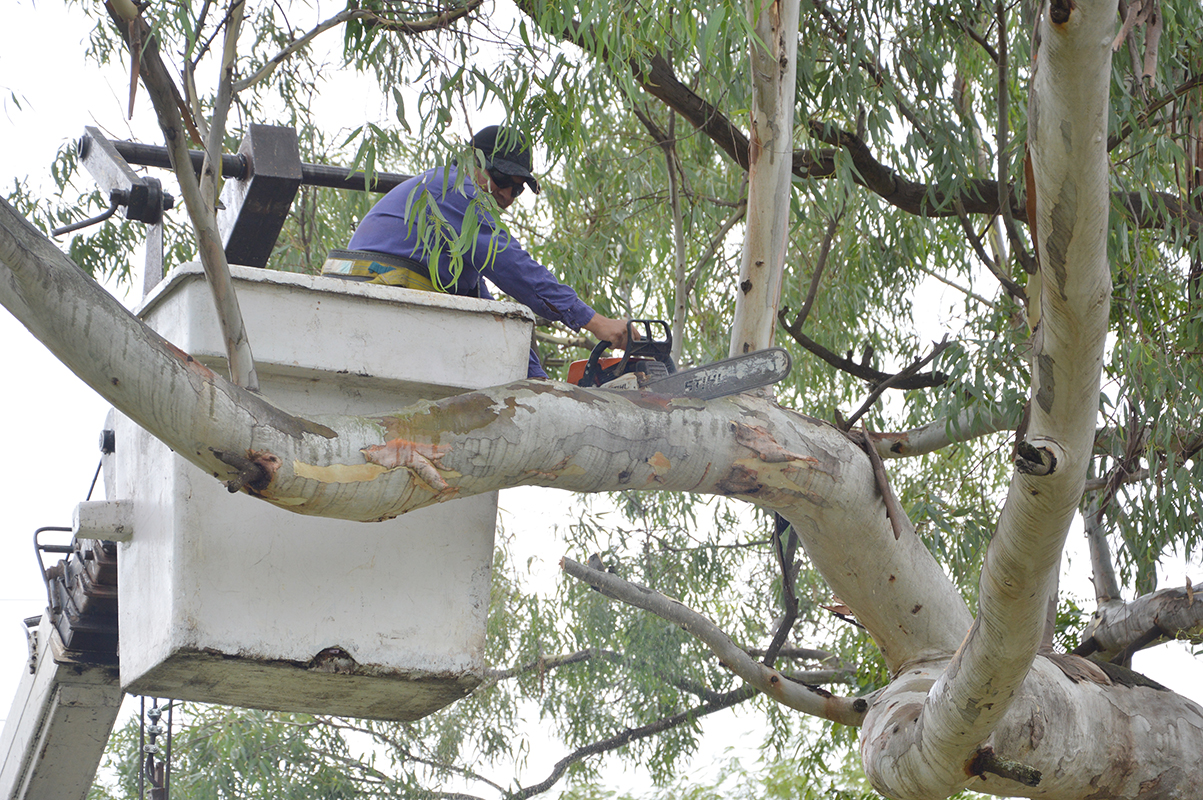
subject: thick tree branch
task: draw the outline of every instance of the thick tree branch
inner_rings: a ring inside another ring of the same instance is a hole
[[[937,682],[920,691],[925,699],[918,709],[878,704],[866,719],[865,762],[875,786],[893,797],[946,796],[966,787],[963,766],[997,730],[1032,672],[1045,633],[1047,610],[1056,582],[1066,535],[1077,510],[1090,461],[1110,303],[1110,265],[1107,258],[1108,202],[1108,162],[1105,145],[1110,75],[1109,31],[1115,16],[1114,0],[1054,2],[1039,23],[1041,44],[1032,81],[1028,136],[1036,191],[1035,240],[1039,242],[1040,266],[1039,327],[1032,344],[1031,416],[1003,510],[983,563],[976,623]],[[904,725],[915,740],[910,749],[891,741],[888,756],[871,737],[884,729],[901,730]]]
[[[1093,497],[1088,500],[1083,516],[1085,533],[1087,539],[1092,567],[1092,580],[1095,588],[1096,602],[1101,606],[1122,599],[1121,593],[1105,531],[1100,520],[1098,499]]]
[[[851,351],[846,357],[838,356],[788,324],[785,319],[790,309],[784,308],[778,313],[782,326],[800,345],[832,366],[866,382],[873,386],[889,383],[889,388],[900,389],[928,388],[941,385],[948,381],[948,376],[939,372],[920,374],[908,374],[899,378],[895,383],[890,381],[900,373],[885,373],[870,367],[866,357],[859,364],[852,359]]]
[[[1173,223],[1178,223],[1192,237],[1198,237],[1203,224],[1203,213],[1193,207],[1181,197],[1165,192],[1147,192],[1147,197],[1140,192],[1114,192],[1111,199],[1134,225],[1140,229],[1163,228],[1169,227]]]
[[[1008,414],[999,409],[980,410],[976,408],[963,409],[954,419],[940,419],[909,431],[875,433],[871,435],[882,458],[904,458],[913,457],[936,451],[950,445],[1005,431],[1014,430],[1017,420],[1017,414]]]
[[[997,180],[972,179],[961,192],[950,193],[928,184],[906,179],[878,160],[860,138],[848,131],[838,131],[821,123],[811,122],[812,126],[826,132],[820,141],[827,141],[847,150],[854,164],[853,179],[902,211],[924,217],[947,217],[957,215],[957,202],[967,214],[993,216],[1002,213]],[[646,64],[631,60],[628,65],[644,90],[675,111],[710,139],[741,168],[747,169],[748,136],[718,109],[678,79],[668,62],[656,54]],[[1172,221],[1186,223],[1195,233],[1203,221],[1203,216],[1180,198],[1166,193],[1156,193],[1157,206],[1149,208],[1139,192],[1115,192],[1113,198],[1140,228],[1163,227]],[[801,179],[834,177],[837,173],[834,150],[797,149],[793,157],[793,174]],[[590,42],[597,41],[582,24],[571,20],[561,28],[548,32],[593,53]],[[1014,218],[1025,222],[1025,210],[1011,185],[1009,207]],[[539,21],[527,1],[518,6],[535,22]]]
[[[1135,651],[1178,638],[1203,639],[1203,583],[1192,584],[1188,581],[1184,586],[1159,590],[1128,602],[1117,599],[1102,604],[1092,617],[1083,635],[1082,643],[1074,652],[1080,655],[1093,655],[1107,661],[1114,661]]]

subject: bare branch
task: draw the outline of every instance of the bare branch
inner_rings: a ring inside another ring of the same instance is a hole
[[[458,775],[464,778],[481,783],[502,794],[506,792],[505,788],[471,769],[452,762],[435,759],[415,753],[403,742],[395,737],[387,734],[376,726],[364,725],[358,721],[340,717],[320,716],[315,718],[332,727],[364,735],[391,748],[406,761]],[[480,800],[474,796],[426,790],[418,797],[463,798],[470,800]]]
[[[596,587],[622,602],[641,608],[680,626],[708,646],[725,666],[752,686],[787,707],[843,724],[859,725],[867,708],[863,700],[839,698],[823,690],[790,681],[778,671],[754,660],[711,621],[678,601],[642,586],[628,582],[610,573],[592,569],[565,557],[560,560],[563,570],[575,578]]]
[[[881,456],[871,439],[871,432],[866,425],[863,431],[858,434],[849,433],[850,438],[859,444],[869,457],[877,487],[885,505],[888,518],[896,541],[900,538],[905,529],[905,513],[890,486]]]
[[[841,357],[814,341],[804,334],[791,328],[785,319],[789,309],[783,306],[778,318],[784,330],[790,333],[791,337],[806,349],[833,367],[874,385],[884,382],[894,376],[869,367],[867,360],[861,363],[853,362],[850,351],[847,357]],[[947,382],[948,376],[938,372],[928,374],[908,377],[892,385],[892,388],[903,389],[930,388]]]
[[[372,11],[356,8],[348,8],[320,23],[284,48],[252,75],[238,82],[234,88],[236,94],[268,78],[278,66],[294,54],[309,45],[318,35],[352,20],[364,20],[368,27],[380,27],[408,34],[419,34],[447,27],[452,23],[467,16],[481,5],[484,0],[469,0],[464,5],[450,7],[432,16],[412,21],[390,19]]]
[[[870,434],[870,439],[876,443],[876,451],[884,458],[901,458],[918,456],[938,450],[951,444],[968,441],[979,437],[1014,429],[1015,423],[1013,416],[997,410],[982,412],[971,408],[963,410],[955,419],[941,419],[910,431],[874,433]]]
[[[995,302],[953,281],[920,263],[913,263],[912,266],[947,286],[961,292],[970,298],[984,305],[992,308],[995,307]]]
[[[1095,588],[1096,602],[1101,606],[1109,602],[1123,599],[1121,593],[1105,531],[1102,526],[1099,513],[1100,504],[1097,498],[1092,498],[1087,502],[1084,516],[1084,527],[1089,549],[1092,567],[1092,580]]]
[[[1152,115],[1196,87],[1203,86],[1203,73],[1197,73],[1190,76],[1176,87],[1157,99],[1149,103],[1144,110],[1133,121],[1126,123],[1114,134],[1108,140],[1108,151],[1112,150],[1137,129],[1149,121]]]
[[[1011,189],[1009,156],[1009,62],[1007,46],[1008,27],[1004,0],[996,0],[995,12],[998,29],[998,116],[996,121],[997,175],[1000,214],[1013,252],[1022,268],[1030,274],[1034,271],[1035,265],[1017,231],[1010,203]],[[1001,275],[1004,265],[998,264],[997,275]]]
[[[879,383],[871,390],[859,409],[848,418],[845,424],[844,430],[850,430],[857,420],[866,413],[876,402],[879,397],[889,388],[898,388],[911,378],[916,376],[918,372],[952,344],[946,335],[941,342],[935,344],[929,354]]]
[[[777,654],[777,658],[783,658],[813,661],[838,667],[838,661],[833,654],[825,650],[791,647],[782,647]],[[768,650],[757,648],[748,648],[747,653],[754,658],[763,658]]]
[[[723,245],[730,230],[747,214],[746,191],[744,201],[737,205],[733,212],[720,226],[712,238],[708,247],[686,280],[686,288],[688,292],[693,292],[705,269],[715,257],[718,251]]]
[[[843,210],[831,218],[822,239],[807,294],[800,310],[792,323],[788,324],[784,323],[785,309],[779,314],[783,327],[792,332],[801,330],[809,314],[817,293],[818,287],[828,259],[832,242],[842,216]]]
[[[799,542],[798,537],[789,522],[779,514],[774,513],[774,528],[772,536],[773,549],[781,575],[784,611],[770,644],[761,661],[767,666],[772,667],[788,635],[797,619],[798,603],[795,591],[795,579],[800,565],[794,561]],[[784,535],[786,540],[782,541]]]
[[[954,19],[954,23],[972,39],[979,44],[991,59],[997,64],[999,61],[999,54],[983,35],[977,31],[965,21],[960,19]]]
[[[589,744],[577,749],[561,760],[554,766],[551,774],[544,781],[507,795],[507,800],[522,800],[545,791],[561,779],[569,766],[591,755],[596,755],[617,749],[635,741],[647,738],[710,714],[741,703],[755,696],[756,691],[750,687],[744,687],[725,694],[720,700],[704,704],[672,716],[663,718],[647,725],[625,731],[610,738]]]
[[[127,20],[119,16],[112,5],[107,4],[111,16],[126,38],[127,46],[138,38],[142,43],[141,77],[154,106],[165,137],[174,172],[196,234],[199,254],[214,301],[227,355],[232,382],[254,392],[258,389],[258,381],[250,348],[217,224],[213,205],[206,201],[205,193],[195,173],[184,134],[187,108],[161,58],[157,41],[140,15]]]
[[[975,253],[990,272],[1000,283],[1011,297],[1022,304],[1026,305],[1027,297],[1024,289],[1005,273],[1002,265],[998,263],[987,254],[962,205],[958,202],[957,206],[958,218],[966,237]],[[1013,249],[1016,243],[1012,242]]]

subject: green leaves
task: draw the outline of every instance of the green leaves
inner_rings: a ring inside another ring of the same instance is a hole
[[[531,252],[605,315],[669,319],[683,306],[682,367],[726,355],[740,257],[746,173],[711,138],[646,91],[650,65],[667,65],[682,88],[677,107],[708,103],[707,122],[747,129],[749,25],[744,2],[519,2],[516,13],[486,5],[420,34],[394,22],[457,14],[467,7],[360,0],[362,15],[331,34],[335,53],[319,38],[237,99],[240,120],[297,126],[304,160],[361,170],[415,173],[456,159],[468,131],[503,121],[523,129],[534,144],[544,194],[510,209],[504,222]],[[893,373],[920,357],[946,332],[957,342],[933,365],[950,377],[938,389],[891,391],[866,417],[875,431],[894,431],[1001,414],[1017,424],[1030,382],[1025,311],[1007,297],[968,241],[966,226],[1009,278],[1024,283],[1014,251],[1034,247],[1022,212],[992,247],[993,207],[959,224],[956,206],[982,202],[1001,172],[1015,210],[1025,193],[1020,152],[1027,125],[1030,20],[1014,8],[1001,20],[976,2],[804,2],[798,38],[795,157],[782,307],[811,309],[801,332],[842,358]],[[739,688],[728,672],[682,631],[569,581],[534,587],[503,545],[495,564],[487,649],[495,675],[471,698],[413,725],[350,722],[194,708],[180,742],[180,791],[196,797],[411,796],[458,780],[489,796],[504,794],[530,753],[529,726],[546,729],[558,757],[701,706],[710,696]],[[1112,326],[1095,475],[1117,479],[1104,514],[1128,592],[1149,590],[1166,553],[1202,549],[1199,431],[1203,412],[1203,247],[1183,208],[1198,216],[1197,121],[1203,113],[1198,85],[1176,93],[1203,70],[1203,9],[1190,3],[1166,4],[1161,52],[1152,81],[1135,80],[1129,43],[1121,48],[1113,76]],[[767,520],[726,502],[631,492],[582,503],[558,541],[582,558],[595,551],[621,574],[706,612],[747,647],[764,644],[781,609],[781,574],[767,546]],[[772,759],[754,771],[730,765],[709,786],[677,779],[700,735],[697,721],[627,744],[615,757],[639,763],[667,796],[871,797],[847,755],[855,734],[806,723],[762,702],[752,711]],[[927,546],[970,601],[1011,468],[1009,431],[889,466],[891,482]],[[305,188],[272,257],[272,268],[317,272],[328,248],[344,246],[375,195]],[[856,686],[831,686],[841,693],[871,691],[889,679],[869,637],[822,608],[833,603],[825,583],[803,563],[798,577],[799,619],[790,642],[828,650],[855,674]],[[165,54],[184,54],[180,72],[201,82],[192,104],[202,116],[212,105],[205,61],[224,30],[224,5],[180,2],[147,7]],[[828,421],[859,406],[870,387],[782,335],[795,367],[778,400]],[[251,3],[238,63],[240,78],[255,72],[321,20],[316,5]],[[36,198],[18,181],[8,196],[45,229],[106,209],[65,151],[53,169],[61,197]],[[71,257],[90,274],[126,276],[145,232],[116,218],[70,239]],[[421,198],[415,228],[433,251],[462,259],[484,220],[477,205],[458,232]],[[370,84],[379,97],[379,117],[321,115],[313,110],[339,70]],[[114,28],[102,18],[90,42],[91,57],[106,63],[123,52]],[[614,796],[591,783],[598,760],[578,762],[569,796]],[[196,249],[171,217],[168,263],[190,259]],[[543,345],[552,373],[586,349],[571,343]],[[1082,610],[1067,603],[1059,617],[1061,642],[1070,645]],[[926,217],[899,209],[899,196],[921,197]],[[811,123],[849,134],[851,139],[819,140]],[[678,188],[680,216],[669,207],[670,175]],[[132,747],[128,729],[114,747]]]

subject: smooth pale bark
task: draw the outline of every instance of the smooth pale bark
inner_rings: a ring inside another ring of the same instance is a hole
[[[1039,323],[1032,337],[1031,417],[1005,506],[986,556],[980,587],[979,612],[971,635],[916,705],[895,701],[892,688],[870,712],[867,728],[898,730],[893,736],[863,739],[864,764],[876,788],[895,798],[945,797],[966,785],[966,768],[1006,714],[1028,674],[1045,630],[1047,603],[1056,586],[1057,571],[1068,528],[1078,506],[1091,456],[1110,293],[1110,270],[1105,247],[1109,207],[1106,133],[1110,80],[1110,41],[1116,16],[1115,0],[1053,4],[1040,19],[1041,44],[1031,90],[1028,137],[1035,171],[1041,280]],[[1103,763],[1082,763],[1085,774],[1099,774]],[[901,737],[908,732],[913,744],[904,748]]]
[[[799,0],[749,0],[749,15],[757,37],[750,45],[752,97],[749,161],[748,208],[730,351],[732,357],[771,346],[773,341],[789,229],[788,225],[793,158],[793,133]]]
[[[952,419],[940,419],[909,431],[873,433],[871,437],[879,454],[883,459],[913,457],[937,451],[953,443],[964,442],[977,438],[1013,429],[1014,422],[998,409],[979,413],[976,409],[965,409]]]
[[[1104,659],[1109,659],[1126,650],[1134,651],[1176,636],[1203,638],[1203,583],[1174,588],[1162,589],[1129,602],[1111,600],[1100,605],[1083,634],[1083,643],[1092,640]]]
[[[0,301],[86,383],[186,459],[222,480],[233,476],[212,450],[244,455],[262,466],[270,479],[250,490],[260,498],[298,513],[363,520],[387,518],[435,503],[511,486],[540,485],[587,492],[626,489],[690,491],[738,497],[784,514],[795,526],[811,558],[881,646],[891,668],[948,654],[959,644],[972,620],[958,592],[910,527],[895,541],[865,453],[831,426],[749,395],[706,403],[589,389],[551,382],[521,382],[426,404],[380,418],[338,417],[303,419],[290,415],[206,369],[147,329],[5,204],[0,206]]]
[[[970,763],[951,764],[962,787],[987,794],[1068,800],[1195,800],[1203,796],[1203,776],[1196,761],[1203,750],[1203,707],[1173,693],[1140,686],[1130,687],[1109,682],[1091,662],[1072,656],[1059,656],[1078,668],[1076,681],[1046,657],[1037,657],[1008,704],[1009,709],[984,744],[1004,757],[1040,771],[1039,785],[1028,786],[990,774],[975,778],[969,775]],[[927,800],[947,797],[952,793],[935,785],[921,786],[932,781],[919,769],[909,770],[916,762],[913,751],[939,745],[921,738],[918,744],[908,732],[920,727],[932,703],[932,687],[945,676],[947,664],[919,665],[898,676],[876,701],[875,707],[887,706],[894,713],[868,715],[861,731],[861,747],[867,766],[895,763],[894,774],[906,776],[914,782],[906,792],[877,786],[879,773],[869,773],[877,789],[888,797]]]

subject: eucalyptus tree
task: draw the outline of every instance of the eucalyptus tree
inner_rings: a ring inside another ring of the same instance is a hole
[[[523,593],[515,567],[499,557],[491,645],[494,674],[477,695],[413,728],[362,723],[399,766],[359,778],[362,792],[415,789],[417,779],[467,781],[479,795],[528,796],[552,787],[574,763],[620,748],[664,779],[694,742],[696,720],[735,705],[760,701],[767,738],[783,750],[809,717],[835,727],[812,752],[855,736],[871,788],[890,798],[944,798],[964,790],[1037,797],[1197,797],[1202,789],[1203,708],[1127,669],[1134,652],[1171,638],[1201,636],[1199,586],[1157,589],[1158,559],[1199,549],[1200,343],[1203,15],[1198,5],[1051,1],[1038,8],[956,3],[791,4],[519,4],[516,15],[475,2],[416,17],[392,4],[354,4],[329,19],[291,30],[279,6],[164,10],[111,7],[170,141],[181,141],[190,116],[214,161],[233,99],[269,86],[320,32],[342,25],[348,63],[374,71],[427,158],[453,141],[448,120],[477,125],[471,104],[493,98],[557,160],[546,203],[512,224],[550,232],[537,251],[591,294],[673,319],[686,362],[772,342],[774,319],[795,351],[795,382],[780,392],[700,402],[525,381],[399,411],[386,419],[298,418],[243,389],[254,369],[200,376],[179,353],[145,331],[6,205],[0,251],[3,304],[99,393],[205,471],[223,473],[211,450],[265,454],[257,496],[301,513],[372,521],[484,491],[532,483],[582,493],[614,492],[623,519],[598,532],[600,515],[584,515],[571,540],[602,543],[618,574],[563,559],[566,580],[552,601]],[[569,752],[545,780],[520,786],[490,778],[481,767],[516,752],[508,733],[533,707],[548,716]],[[1085,627],[1057,586],[1069,529],[1083,511],[1098,606]],[[220,274],[225,256],[206,239],[211,195],[204,170],[189,206],[200,256]],[[746,502],[775,515],[761,535],[703,494]],[[225,37],[216,91],[200,99],[197,57]],[[943,316],[916,295],[934,280],[959,293],[957,308]],[[355,142],[360,163],[374,165],[386,130],[366,127]],[[167,42],[184,57],[182,96],[159,57]],[[933,316],[956,338],[928,346]],[[72,336],[72,325],[100,325],[106,335]],[[350,487],[340,465],[369,466]]]

